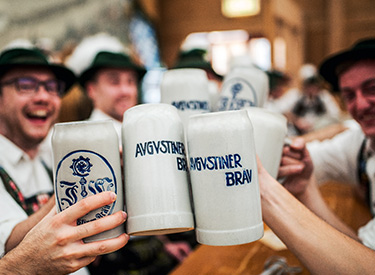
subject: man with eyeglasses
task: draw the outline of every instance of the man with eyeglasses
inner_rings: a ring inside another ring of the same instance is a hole
[[[29,230],[35,226],[54,206],[54,198],[50,198],[53,193],[52,175],[51,170],[41,159],[39,149],[40,145],[46,137],[58,117],[61,103],[61,98],[75,82],[76,78],[73,72],[63,66],[56,64],[49,63],[46,56],[36,49],[16,48],[3,51],[0,56],[0,203],[0,255],[5,254],[17,246]],[[87,274],[87,270],[82,270],[83,274]]]

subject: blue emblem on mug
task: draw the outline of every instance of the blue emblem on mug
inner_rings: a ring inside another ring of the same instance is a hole
[[[219,111],[232,110],[239,110],[248,107],[257,106],[258,102],[257,95],[255,89],[252,84],[248,81],[244,79],[239,77],[234,78],[229,80],[223,83],[222,94],[219,103]]]
[[[117,183],[114,171],[108,160],[101,155],[93,151],[85,150],[77,150],[69,153],[61,159],[57,166],[55,181],[55,192],[59,211],[62,211],[74,204],[85,197],[106,191],[111,191],[117,193]],[[78,225],[84,223],[112,214],[115,204],[114,202],[89,213],[77,221]]]

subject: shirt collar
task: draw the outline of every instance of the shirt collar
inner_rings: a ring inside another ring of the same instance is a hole
[[[115,119],[102,111],[98,109],[94,109],[91,114],[89,120],[111,120],[115,123],[117,123],[121,124],[121,122]]]
[[[122,122],[119,121],[113,118],[102,111],[98,109],[94,109],[91,114],[88,120],[93,121],[111,120],[113,123],[115,129],[119,137],[121,140],[121,132],[122,126]],[[120,139],[120,143],[121,143],[121,141]]]
[[[11,141],[4,136],[0,134],[0,147],[2,152],[1,153],[2,157],[14,165],[20,162],[20,160],[24,159],[29,160],[30,158],[26,153]]]

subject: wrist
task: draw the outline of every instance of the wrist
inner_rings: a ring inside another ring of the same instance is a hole
[[[11,251],[7,253],[4,257],[0,259],[0,271],[4,271],[4,274],[13,274],[16,270],[18,275],[31,275],[36,273],[30,268],[26,262],[27,257],[26,257],[20,253],[19,252],[17,248],[16,248]]]
[[[305,189],[305,191],[297,196],[296,197],[299,201],[307,207],[311,209],[315,208],[317,203],[317,199],[321,197],[319,189],[314,179],[315,178],[311,178]]]

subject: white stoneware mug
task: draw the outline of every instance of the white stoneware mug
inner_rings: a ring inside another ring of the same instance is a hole
[[[57,123],[54,127],[52,139],[52,144],[54,160],[54,188],[56,199],[57,212],[62,211],[86,197],[105,191],[112,191],[118,195],[116,201],[109,205],[107,205],[91,212],[77,220],[77,224],[82,224],[107,216],[120,210],[124,210],[123,193],[118,136],[111,121],[103,121],[99,122],[89,121],[81,121],[83,122]],[[123,224],[111,230],[83,239],[88,242],[116,237],[125,232]]]
[[[255,150],[252,126],[246,110],[210,113],[192,116],[189,121],[187,137],[188,143],[190,173],[196,222],[196,231],[197,241],[202,244],[220,246],[244,244],[257,240],[263,236],[263,227]]]
[[[232,67],[229,73],[224,77],[217,109],[218,111],[235,110],[239,110],[248,107],[263,107],[268,97],[269,91],[269,84],[268,75],[263,71],[255,66],[245,57],[241,57]]]
[[[209,80],[209,89],[210,107],[210,111],[212,112],[216,112],[217,110],[218,102],[220,97],[220,93],[219,86],[217,82],[213,80]]]
[[[192,230],[194,226],[193,212],[191,208],[187,166],[184,141],[184,128],[176,108],[171,105],[159,103],[161,104],[145,104],[136,106],[129,109],[124,113],[123,126],[123,146],[126,207],[128,215],[127,224],[127,233],[134,235],[156,235],[182,232]]]
[[[254,129],[255,148],[260,160],[267,171],[275,178],[277,178],[278,169],[280,164],[284,143],[287,133],[287,121],[286,117],[278,113],[272,112],[263,108],[251,107],[246,109]]]
[[[206,73],[203,69],[187,68],[183,68],[179,69],[172,69],[165,72],[162,79],[160,91],[161,91],[161,103],[171,104],[176,107],[181,118],[185,128],[188,122],[188,119],[191,115],[210,112],[210,102],[209,81]]]

